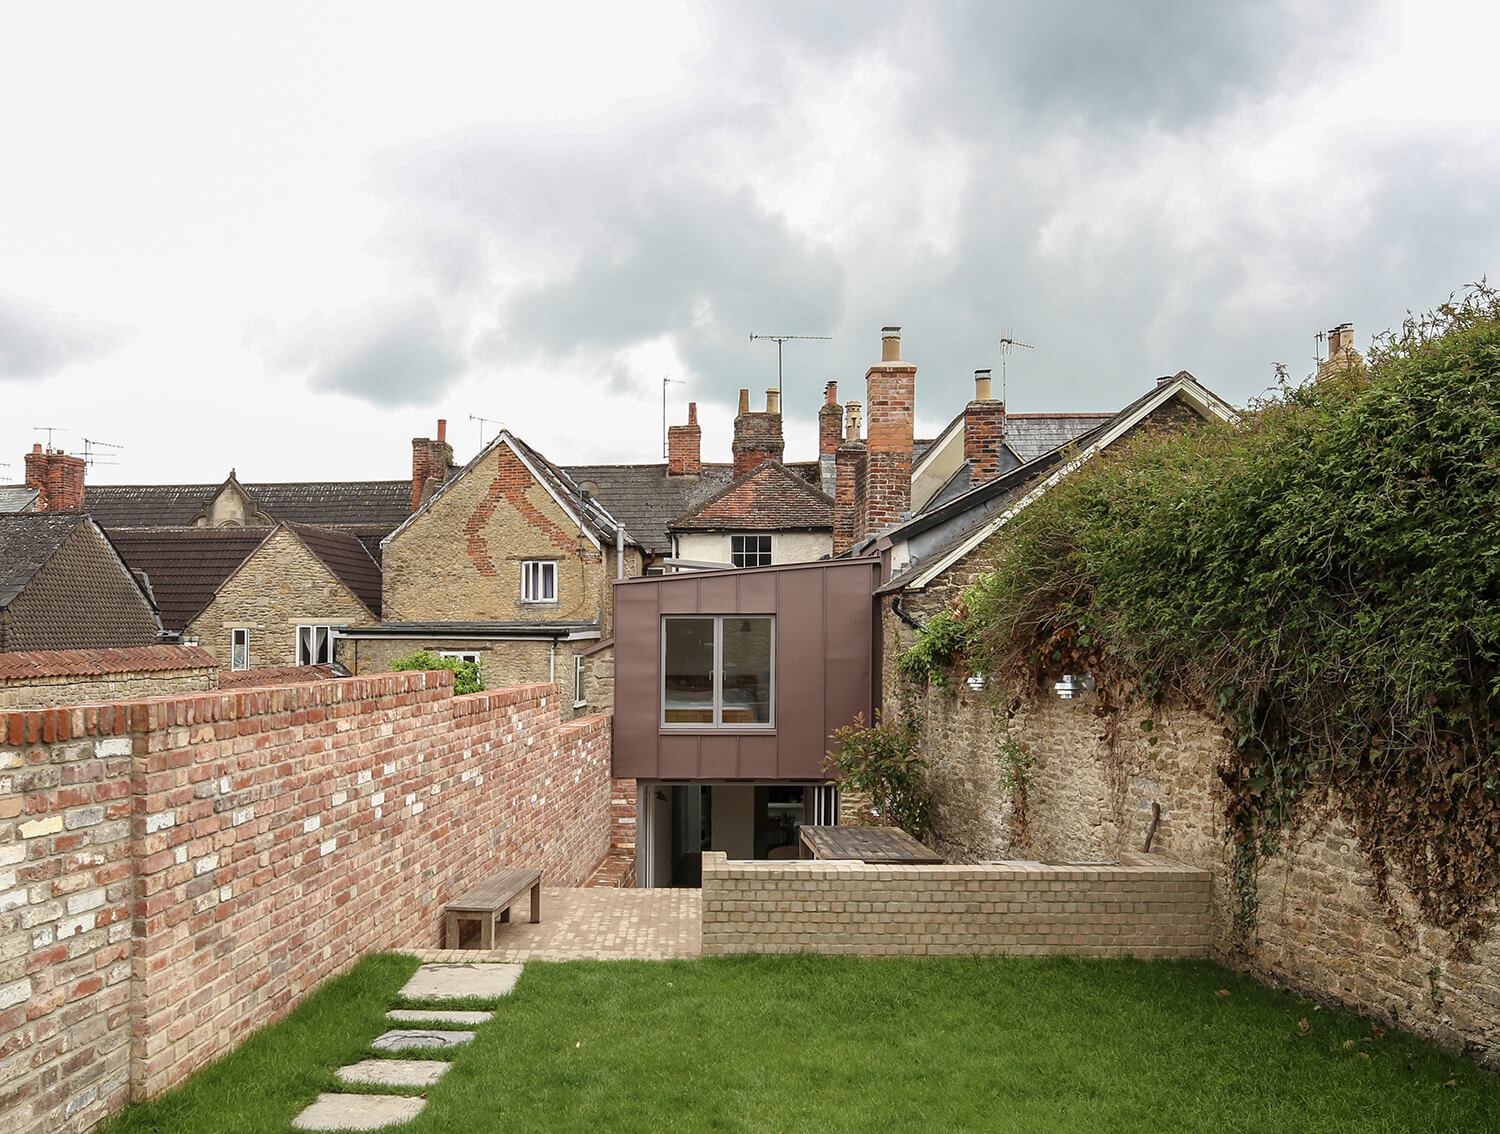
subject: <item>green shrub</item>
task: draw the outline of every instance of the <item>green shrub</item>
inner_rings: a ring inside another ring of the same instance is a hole
[[[882,824],[899,827],[919,840],[924,838],[929,828],[929,806],[925,760],[919,747],[919,723],[914,716],[906,715],[892,721],[877,713],[875,726],[865,727],[862,715],[832,735],[838,746],[826,755],[825,760],[830,776],[843,788],[866,792],[871,796],[873,809]]]
[[[391,671],[431,670],[446,669],[455,673],[455,694],[462,695],[477,692],[482,689],[478,664],[451,657],[443,657],[426,650],[419,650],[393,660],[391,664]]]

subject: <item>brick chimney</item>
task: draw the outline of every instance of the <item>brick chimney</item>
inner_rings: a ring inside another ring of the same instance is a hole
[[[668,476],[700,475],[701,470],[701,429],[697,422],[696,403],[689,403],[687,425],[672,425],[668,430]]]
[[[975,398],[966,406],[964,428],[964,456],[970,467],[970,484],[977,485],[995,478],[1000,472],[1001,453],[1004,441],[1005,411],[1004,403],[993,399],[992,392],[991,370],[975,370]]]
[[[85,460],[58,450],[45,449],[37,442],[31,452],[25,455],[25,471],[26,487],[39,491],[36,510],[54,512],[82,512],[85,507]]]
[[[745,388],[740,391],[740,410],[734,422],[733,458],[734,462],[733,475],[738,478],[767,460],[782,461],[784,450],[778,389],[767,390],[766,410],[762,413],[749,413],[749,392]]]
[[[866,467],[866,506],[861,535],[875,533],[903,519],[910,511],[910,486],[914,429],[914,381],[917,367],[900,359],[900,326],[888,326],[882,329],[882,361],[868,369],[866,380],[868,416]]]
[[[819,461],[821,486],[824,492],[833,496],[836,484],[836,453],[843,439],[843,408],[837,403],[837,381],[829,381],[825,387],[825,403],[820,407],[818,416],[819,434]]]
[[[860,435],[862,406],[858,401],[847,404],[847,433],[835,453],[834,517],[833,554],[838,555],[849,549],[863,533],[860,529],[865,505],[866,480],[865,475],[866,446]]]
[[[1328,358],[1319,365],[1317,378],[1321,379],[1333,374],[1346,374],[1363,369],[1363,359],[1354,346],[1354,332],[1352,323],[1345,322],[1336,326],[1327,332],[1328,346]]]
[[[446,419],[437,419],[437,439],[421,438],[412,438],[412,512],[417,511],[446,480],[453,461],[452,447],[446,442]]]

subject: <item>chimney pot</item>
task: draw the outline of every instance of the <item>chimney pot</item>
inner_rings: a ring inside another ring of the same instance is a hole
[[[825,387],[825,404],[837,404],[837,381],[828,381]]]
[[[860,440],[862,424],[862,404],[857,401],[852,401],[846,404],[846,431],[845,440],[851,442]]]
[[[893,326],[882,327],[882,362],[900,361],[900,353],[901,343],[900,338],[901,326]]]
[[[32,453],[42,453],[43,449],[41,443],[34,443]]]
[[[749,412],[749,392],[747,388],[742,388],[739,392],[738,414],[745,414]]]
[[[437,440],[440,442],[446,442],[446,419],[437,419]]]
[[[992,378],[990,369],[976,369],[974,373],[975,385],[975,400],[983,402],[992,400]]]
[[[775,388],[768,388],[766,392],[766,412],[769,414],[780,414],[780,390]]]
[[[688,425],[697,425],[697,414],[695,402],[690,402],[688,406]]]

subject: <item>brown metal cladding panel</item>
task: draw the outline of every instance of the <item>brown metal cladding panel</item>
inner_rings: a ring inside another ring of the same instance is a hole
[[[772,736],[740,737],[739,776],[744,779],[771,780],[777,778],[778,750],[779,746],[777,738]]]
[[[705,735],[701,741],[699,767],[701,777],[709,779],[721,778],[728,779],[742,778],[745,774],[741,769],[740,750],[742,739],[737,736],[713,736]]]
[[[829,580],[825,613],[827,630],[825,654],[825,738],[837,729],[852,722],[857,713],[868,723],[872,721],[874,680],[874,645],[876,623],[871,592],[875,583],[875,574],[867,564],[851,564]]]
[[[776,732],[778,740],[777,776],[788,779],[804,779],[818,776],[824,726],[824,584],[827,571],[786,572],[778,579]]]
[[[660,612],[665,614],[672,613],[695,613],[700,610],[699,579],[691,575],[665,578],[657,586],[660,596]]]
[[[770,573],[745,574],[738,581],[738,606],[735,612],[748,614],[757,613],[775,613],[777,606],[778,576]]]
[[[695,736],[662,736],[660,740],[659,779],[699,779],[699,738]]]
[[[612,774],[617,777],[654,778],[658,773],[658,737],[660,642],[659,638],[658,587],[625,585],[615,587],[615,675]]]
[[[699,610],[705,613],[742,613],[738,600],[741,580],[732,574],[726,573],[719,575],[708,575],[699,579]]]

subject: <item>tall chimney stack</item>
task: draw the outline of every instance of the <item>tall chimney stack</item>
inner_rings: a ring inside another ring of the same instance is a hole
[[[910,486],[914,432],[914,383],[917,366],[900,360],[900,326],[888,326],[882,329],[882,361],[868,369],[866,378],[868,410],[865,499],[866,503],[859,536],[873,534],[902,520],[910,511]]]
[[[835,473],[833,555],[839,555],[848,550],[862,535],[861,525],[866,506],[866,445],[861,436],[861,403],[854,401],[847,404],[847,431],[843,442],[835,451]]]
[[[38,491],[37,511],[62,512],[79,512],[85,510],[85,459],[58,450],[44,449],[39,443],[33,445],[33,450],[25,456],[26,487]]]
[[[453,450],[446,440],[446,419],[437,419],[437,439],[421,438],[412,438],[412,512],[417,511],[425,501],[445,483],[449,470],[453,463]]]
[[[977,485],[993,479],[999,475],[1005,432],[1005,403],[993,399],[991,373],[989,369],[975,370],[975,399],[966,405],[964,428],[964,455],[970,467],[970,484]]]
[[[701,472],[701,429],[697,420],[696,403],[689,403],[687,424],[670,426],[668,430],[668,476],[698,476]]]
[[[837,403],[837,381],[829,381],[825,387],[825,402],[819,409],[818,417],[819,433],[819,463],[820,483],[823,491],[831,496],[835,494],[836,480],[836,454],[842,440],[843,428],[843,408]]]
[[[733,475],[737,478],[752,470],[767,460],[782,461],[784,448],[778,390],[767,389],[766,411],[762,413],[749,412],[749,391],[743,388],[740,392],[740,411],[734,422],[733,459]]]

